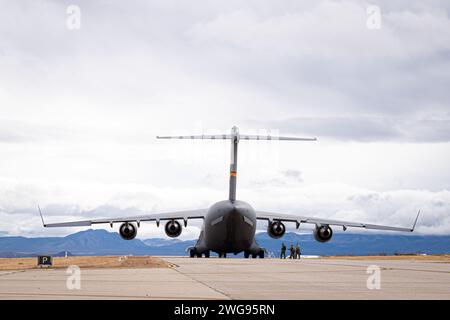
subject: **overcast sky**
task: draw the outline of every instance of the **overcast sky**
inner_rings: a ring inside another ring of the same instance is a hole
[[[112,1],[0,0],[0,230],[0,234],[31,236],[66,235],[80,229],[42,229],[36,208],[39,203],[49,222],[207,207],[228,197],[229,141],[157,141],[156,134],[228,133],[233,124],[239,126],[241,133],[272,133],[318,137],[318,142],[240,142],[238,196],[259,210],[410,227],[418,209],[422,210],[417,232],[427,234],[450,234],[450,1],[298,1],[290,0]],[[163,236],[164,231],[147,222],[140,228],[139,238]],[[368,7],[377,5],[381,14],[380,29],[369,29],[366,22],[374,17]],[[77,5],[81,12],[80,29],[68,29],[74,15],[67,12],[69,5]],[[199,229],[194,224],[183,233],[182,238],[196,238]]]

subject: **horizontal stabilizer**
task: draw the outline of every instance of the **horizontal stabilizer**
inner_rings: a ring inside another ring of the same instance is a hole
[[[295,141],[316,141],[318,138],[312,138],[290,137],[277,136],[263,135],[237,135],[238,140],[272,140]],[[203,139],[222,140],[231,139],[235,137],[226,133],[221,135],[195,135],[173,136],[157,136],[157,139]]]
[[[315,141],[318,139],[316,138],[310,138],[292,137],[274,136],[266,135],[268,136],[262,135],[240,135],[240,139],[247,140],[275,140],[294,141]]]
[[[231,135],[223,134],[221,135],[195,135],[175,136],[157,136],[157,139],[231,139]]]

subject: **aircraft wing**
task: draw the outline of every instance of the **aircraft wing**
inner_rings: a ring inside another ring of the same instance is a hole
[[[208,209],[202,209],[182,211],[174,212],[160,213],[136,216],[126,217],[120,217],[99,219],[87,220],[73,221],[69,222],[53,223],[45,223],[41,211],[39,207],[39,210],[44,228],[45,227],[69,227],[90,226],[94,224],[110,224],[128,222],[135,222],[139,225],[142,221],[156,221],[158,226],[161,220],[184,220],[185,226],[187,225],[187,219],[203,219],[207,213]]]
[[[416,217],[412,228],[398,227],[389,226],[346,221],[324,219],[312,217],[305,217],[294,215],[287,215],[275,213],[265,212],[256,212],[257,219],[271,221],[276,221],[295,222],[297,228],[303,223],[309,224],[324,225],[329,225],[342,226],[345,231],[349,227],[353,227],[369,229],[394,231],[413,232],[415,228],[420,212],[420,210]]]
[[[291,137],[281,136],[259,135],[246,135],[242,134],[238,136],[242,140],[273,140],[296,141],[317,141],[317,138],[311,138]],[[157,136],[157,139],[209,139],[216,140],[232,139],[234,136],[227,134],[222,134],[218,135],[195,135],[173,136]]]

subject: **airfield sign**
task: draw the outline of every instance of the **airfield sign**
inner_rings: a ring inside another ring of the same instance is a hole
[[[37,265],[40,267],[46,266],[47,267],[51,267],[53,265],[53,261],[52,256],[38,256],[38,260]]]

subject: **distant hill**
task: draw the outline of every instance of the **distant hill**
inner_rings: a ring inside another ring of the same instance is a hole
[[[123,240],[117,233],[99,229],[95,230],[91,229],[79,232],[63,237],[40,237],[36,238],[14,237],[0,237],[0,256],[5,256],[7,252],[22,256],[34,256],[37,254],[54,254],[67,251],[74,255],[123,255],[128,254],[143,255],[150,254],[150,248],[141,241],[136,239],[128,241]]]
[[[295,245],[298,241],[302,249],[302,254],[311,255],[372,255],[385,254],[389,255],[411,253],[422,253],[431,254],[450,253],[450,236],[412,235],[393,234],[351,233],[335,233],[330,241],[325,243],[321,243],[315,240],[312,234],[305,234],[287,233],[283,238],[275,240],[271,238],[267,233],[259,233],[256,237],[257,241],[261,246],[278,255],[280,250],[282,241],[288,246],[292,243]]]
[[[195,244],[195,240],[182,241],[178,239],[162,238],[125,241],[116,233],[100,229],[96,230],[89,230],[78,232],[65,237],[42,237],[36,238],[14,237],[0,237],[0,257],[16,257],[35,256],[41,254],[49,254],[62,257],[67,250],[70,255],[181,255],[187,255],[185,249]],[[302,248],[302,253],[308,255],[363,255],[411,253],[421,253],[434,254],[450,252],[450,236],[436,236],[363,233],[365,234],[347,233],[335,233],[331,241],[326,243],[320,243],[314,240],[312,234],[304,234],[288,233],[281,239],[271,239],[266,232],[257,233],[256,239],[258,243],[274,255],[278,255],[282,241],[287,245],[299,242]]]
[[[150,248],[153,255],[188,255],[186,251],[187,248],[195,245],[196,240],[185,240],[185,241],[177,239],[167,239],[156,238],[152,239],[147,239],[142,241]]]

